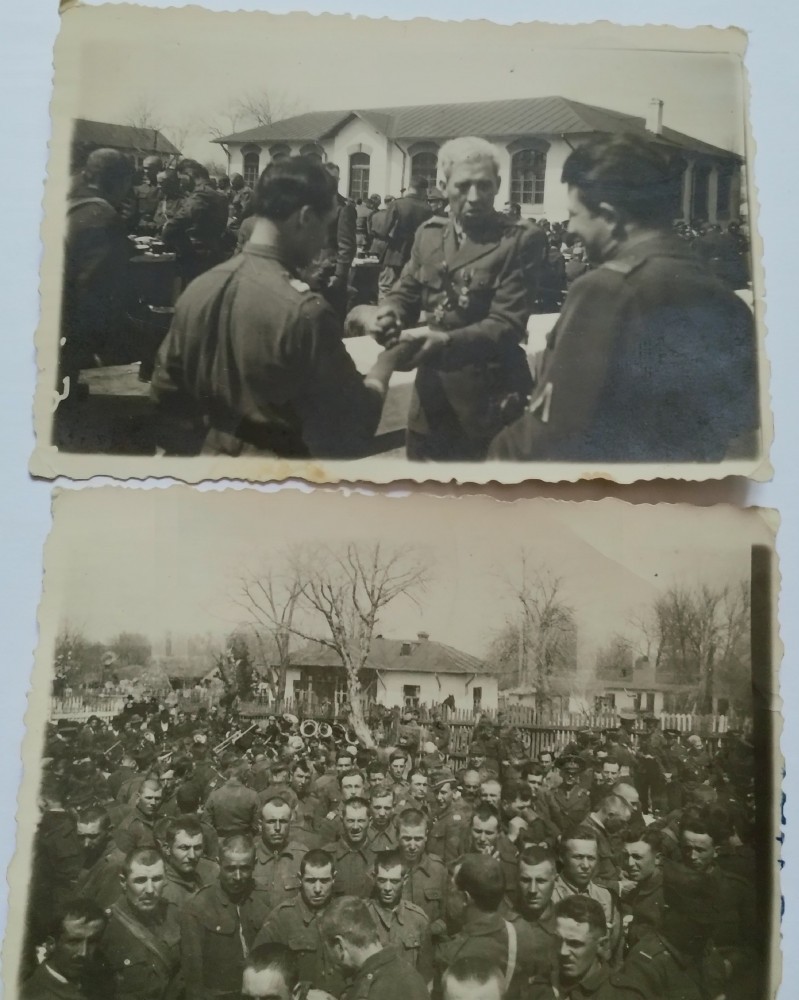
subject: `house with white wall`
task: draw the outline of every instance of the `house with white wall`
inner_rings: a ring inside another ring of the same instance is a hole
[[[526,99],[309,112],[216,139],[228,156],[229,172],[242,174],[251,186],[268,163],[299,153],[338,164],[341,172],[341,193],[355,200],[374,194],[399,196],[409,185],[411,176],[426,176],[430,187],[444,182],[437,168],[438,149],[449,139],[467,135],[481,136],[494,145],[500,165],[501,184],[496,205],[501,208],[505,202],[519,202],[524,218],[567,219],[566,190],[560,179],[564,162],[576,145],[593,135],[628,132],[644,134],[681,157],[683,164],[682,188],[675,200],[674,219],[722,222],[738,218],[741,213],[743,159],[736,154],[664,126],[664,102],[652,98],[640,117],[559,97],[542,97]]]
[[[456,710],[496,710],[498,695],[497,677],[482,660],[448,645],[432,640],[427,632],[420,631],[414,639],[388,639],[381,636],[374,638],[361,678],[361,685],[368,698],[389,708],[439,705],[451,696]],[[345,671],[336,653],[320,643],[311,643],[292,654],[286,677],[285,698],[314,702],[328,701],[337,706],[346,696]]]

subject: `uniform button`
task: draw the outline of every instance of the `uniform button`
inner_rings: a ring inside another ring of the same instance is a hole
[[[123,963],[125,966],[129,966],[131,964],[130,959],[126,958],[125,958],[123,962]]]
[[[369,973],[367,976],[367,979],[371,981],[374,977],[373,974]]]
[[[218,925],[216,928],[216,931],[219,932],[221,931],[221,926]]]

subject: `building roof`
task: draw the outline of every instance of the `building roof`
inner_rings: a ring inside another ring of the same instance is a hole
[[[180,155],[180,151],[156,129],[143,128],[95,121],[80,118],[75,119],[73,133],[73,145],[88,145],[98,148],[134,149],[150,153],[163,153],[169,155]]]
[[[365,668],[378,671],[404,671],[418,673],[475,674],[487,674],[492,672],[486,663],[478,658],[448,645],[425,638],[405,639],[387,639],[379,637],[373,640]],[[335,668],[341,668],[341,661],[333,650],[319,643],[312,643],[292,654],[291,661],[293,666],[321,666]]]
[[[646,129],[645,118],[595,106],[557,96],[462,103],[418,105],[352,110],[311,112],[291,117],[214,140],[223,143],[302,141],[318,141],[331,137],[355,116],[360,118],[391,139],[403,140],[445,139],[465,135],[504,137],[538,135],[568,135],[630,132],[651,135]],[[664,145],[739,160],[738,155],[664,126],[659,139]]]

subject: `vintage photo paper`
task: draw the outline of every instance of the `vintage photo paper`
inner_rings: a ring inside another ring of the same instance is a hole
[[[368,899],[375,919],[408,921],[401,944],[403,990],[438,989],[455,947],[469,953],[473,915],[460,874],[476,867],[505,888],[484,898],[480,934],[514,921],[519,939],[566,924],[596,919],[609,932],[589,934],[590,983],[614,998],[678,996],[773,997],[780,979],[778,849],[780,798],[776,514],[756,509],[472,498],[388,497],[255,490],[195,491],[179,485],[159,491],[109,487],[56,493],[39,622],[41,636],[31,690],[4,966],[7,996],[237,996],[263,945],[295,947],[302,985],[341,997],[342,971],[314,934],[340,894]],[[507,997],[552,997],[557,982],[581,989],[588,965],[577,971],[543,947],[519,951]],[[407,876],[401,901],[370,878],[377,855],[399,830],[399,855],[378,855]],[[321,888],[298,882],[299,861],[317,847],[307,864],[326,867]],[[425,828],[423,854],[403,839],[403,829]],[[532,868],[544,885],[527,897],[523,882]],[[577,840],[587,865],[575,869],[572,847]],[[227,870],[235,863],[247,870],[237,883]]]
[[[763,291],[743,31],[735,29],[550,25],[391,19],[67,5],[55,49],[51,153],[45,196],[33,473],[38,476],[274,480],[292,477],[314,482],[608,480],[768,478],[772,430],[763,319]]]

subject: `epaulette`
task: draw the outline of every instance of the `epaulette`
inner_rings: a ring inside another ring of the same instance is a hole
[[[643,264],[644,261],[639,259],[621,259],[623,260],[612,259],[600,265],[599,270],[606,269],[622,275],[627,276]]]
[[[288,284],[296,291],[302,294],[303,293],[311,291],[310,286],[305,282],[298,278],[288,277]]]
[[[427,856],[428,859],[438,863],[446,867],[444,862],[442,858],[434,853],[428,853]]]
[[[423,909],[415,903],[406,900],[402,900],[404,901],[406,910],[410,911],[422,916],[427,920],[427,915]]]

